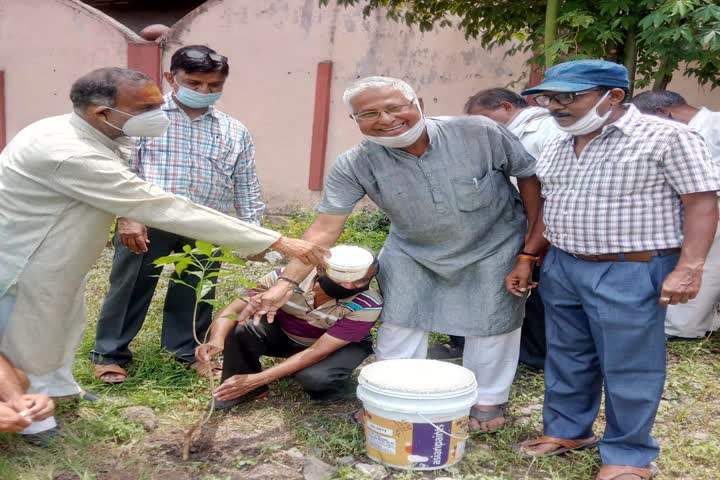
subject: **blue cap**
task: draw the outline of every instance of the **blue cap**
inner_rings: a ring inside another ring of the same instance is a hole
[[[603,86],[629,89],[629,82],[627,69],[622,65],[612,62],[601,60],[578,60],[559,64],[548,69],[545,73],[543,82],[522,92],[522,95],[529,95],[539,93],[543,91],[566,92],[577,92]]]

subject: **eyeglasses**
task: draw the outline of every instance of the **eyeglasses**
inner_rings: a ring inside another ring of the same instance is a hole
[[[199,61],[204,60],[208,58],[213,61],[219,63],[227,63],[227,57],[216,53],[211,53],[195,49],[191,49],[182,52],[181,54],[186,57],[190,59]]]
[[[414,105],[415,99],[408,104],[392,105],[383,109],[377,110],[370,110],[350,115],[357,122],[365,122],[378,120],[381,116],[383,112],[392,115],[405,112],[410,109],[410,107]]]
[[[575,92],[566,92],[560,93],[553,95],[541,94],[534,97],[535,100],[539,106],[544,107],[548,107],[553,100],[561,105],[567,105],[571,104],[575,102],[577,96],[587,94],[596,91],[596,89],[585,90],[587,91]]]

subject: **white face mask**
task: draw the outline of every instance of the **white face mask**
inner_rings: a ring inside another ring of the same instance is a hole
[[[415,143],[421,136],[425,130],[425,119],[418,101],[415,100],[416,105],[421,115],[421,117],[416,124],[401,134],[395,136],[383,137],[363,135],[364,138],[369,141],[388,148],[402,148],[407,147]]]
[[[612,112],[612,108],[607,111],[603,116],[598,115],[597,108],[609,95],[610,91],[608,91],[594,106],[588,113],[571,125],[564,127],[556,123],[560,130],[575,136],[584,135],[595,131],[602,127],[609,117]]]
[[[158,137],[164,135],[169,126],[170,121],[165,112],[161,108],[136,115],[133,115],[110,107],[107,107],[112,110],[132,117],[120,128],[105,120],[102,120],[110,126],[123,132],[126,136],[133,137]]]

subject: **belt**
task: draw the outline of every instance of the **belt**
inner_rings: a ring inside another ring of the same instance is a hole
[[[649,262],[656,257],[680,253],[681,248],[672,248],[668,249],[651,250],[634,252],[616,253],[592,255],[578,254],[569,254],[578,259],[595,262],[616,261],[641,262]]]

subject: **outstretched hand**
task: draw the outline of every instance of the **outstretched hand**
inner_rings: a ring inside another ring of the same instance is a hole
[[[280,237],[272,246],[273,249],[289,257],[296,258],[305,264],[315,266],[324,265],[325,261],[325,257],[329,255],[328,249],[300,239],[293,239],[286,237]]]
[[[237,321],[243,323],[252,317],[255,325],[259,324],[262,317],[265,316],[269,324],[273,322],[278,310],[288,302],[294,291],[294,285],[281,281],[265,292],[260,293],[248,299],[247,304],[238,316]]]

